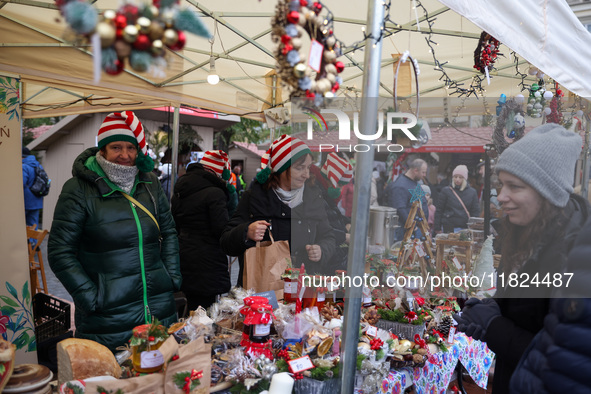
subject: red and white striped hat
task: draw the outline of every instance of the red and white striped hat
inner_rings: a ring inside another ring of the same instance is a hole
[[[97,145],[100,149],[111,142],[118,141],[126,141],[136,144],[139,150],[146,156],[147,150],[144,130],[140,121],[132,111],[110,113],[104,120],[98,132],[97,141]]]
[[[306,154],[311,154],[309,147],[304,142],[297,138],[286,135],[283,135],[273,142],[270,147],[261,159],[261,169],[269,168],[271,172],[277,173],[281,173],[291,166],[292,163]]]
[[[336,153],[332,152],[328,154],[327,159],[320,171],[325,175],[335,188],[336,188],[339,182],[344,182],[346,183],[352,179],[352,167],[348,161],[340,157]]]
[[[223,178],[224,170],[228,170],[226,175],[229,176],[230,166],[229,159],[227,153],[221,150],[214,150],[212,151],[206,151],[203,157],[199,163],[215,172],[219,176]],[[228,179],[227,177],[223,179]]]

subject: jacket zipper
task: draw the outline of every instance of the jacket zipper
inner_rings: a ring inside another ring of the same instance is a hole
[[[131,202],[132,210],[138,231],[139,241],[139,254],[140,260],[141,272],[143,291],[143,300],[145,311],[145,324],[152,324],[152,318],[149,307],[148,303],[147,290],[147,285],[146,281],[144,260],[143,249],[143,234],[141,228],[141,224],[138,217],[135,204]]]

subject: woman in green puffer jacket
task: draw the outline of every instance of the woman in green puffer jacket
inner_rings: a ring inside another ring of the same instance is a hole
[[[132,111],[108,114],[98,133],[98,147],[87,149],[78,156],[73,165],[73,178],[65,183],[56,206],[48,244],[48,257],[51,268],[75,301],[76,337],[94,340],[113,350],[128,341],[135,326],[148,323],[157,317],[166,327],[177,320],[174,293],[179,290],[181,282],[177,235],[167,199],[157,178],[152,172],[154,165],[147,155],[143,127]]]

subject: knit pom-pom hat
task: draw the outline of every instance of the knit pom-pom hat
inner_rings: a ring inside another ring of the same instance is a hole
[[[138,148],[138,154],[135,164],[140,171],[145,173],[154,171],[154,161],[148,156],[144,130],[140,121],[132,111],[124,111],[122,112],[115,112],[108,115],[104,120],[99,129],[97,137],[97,145],[99,149],[105,146],[111,142],[120,141],[124,141],[132,143]]]
[[[344,183],[348,183],[352,178],[352,167],[348,161],[340,157],[336,153],[332,152],[328,154],[327,159],[321,169],[321,173],[325,175],[332,185],[327,191],[330,198],[337,198],[340,196],[341,190],[338,185]]]
[[[283,135],[273,142],[267,151],[263,156],[261,160],[261,166],[262,170],[256,176],[258,182],[262,184],[266,183],[271,173],[275,173],[280,174],[289,168],[293,162],[297,161],[301,157],[307,154],[311,154],[309,147],[302,141],[300,139],[286,135]]]
[[[227,153],[221,150],[214,150],[212,151],[206,151],[203,157],[199,163],[216,173],[220,177],[224,180],[230,179],[230,164],[229,159]]]

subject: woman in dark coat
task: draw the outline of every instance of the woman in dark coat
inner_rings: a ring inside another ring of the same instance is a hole
[[[328,264],[335,250],[335,239],[327,219],[325,203],[318,188],[305,186],[312,160],[311,152],[305,143],[298,139],[284,135],[272,143],[262,162],[266,168],[259,172],[257,179],[249,190],[244,193],[240,201],[236,212],[230,220],[221,238],[221,244],[224,251],[230,256],[240,256],[240,271],[238,283],[242,283],[244,264],[242,257],[246,249],[255,246],[256,241],[269,240],[269,229],[275,240],[289,240],[293,266],[299,267],[303,263],[309,273],[326,273],[330,270]]]
[[[480,213],[478,198],[476,190],[469,186],[467,182],[468,176],[468,168],[464,165],[458,165],[453,172],[453,181],[451,185],[442,189],[439,195],[436,206],[434,225],[435,232],[439,232],[443,229],[443,233],[452,233],[467,228],[467,224],[469,217],[478,217]]]
[[[588,215],[588,204],[580,197],[572,194],[572,176],[582,143],[580,136],[554,124],[547,124],[531,130],[525,137],[509,146],[501,155],[496,168],[502,188],[498,197],[505,215],[505,225],[502,234],[502,254],[495,298],[480,300],[474,298],[467,301],[460,315],[456,315],[459,330],[476,339],[483,340],[496,353],[497,359],[493,382],[493,393],[508,393],[510,379],[520,359],[536,334],[540,331],[549,310],[549,296],[553,289],[554,275],[563,273],[567,255]]]
[[[591,334],[591,292],[589,286],[591,282],[591,268],[588,263],[591,252],[591,219],[586,224],[579,234],[569,256],[565,271],[573,274],[566,288],[568,277],[564,276],[561,286],[557,286],[553,297],[564,297],[550,300],[550,311],[545,320],[543,329],[533,340],[520,362],[511,380],[511,393],[535,394],[591,393],[591,380],[588,373],[591,369],[591,342],[587,340]]]
[[[157,317],[166,327],[177,320],[174,292],[179,290],[181,282],[177,235],[167,199],[157,178],[152,172],[154,164],[147,155],[143,127],[131,111],[109,114],[102,124],[97,137],[99,147],[87,149],[78,156],[73,165],[73,177],[65,183],[56,206],[48,244],[48,256],[50,267],[73,298],[75,305],[76,337],[94,340],[106,346],[113,351],[131,338],[133,327],[151,322]],[[131,196],[136,202],[129,201],[126,196]]]
[[[225,181],[229,176],[229,164],[227,154],[222,151],[207,151],[199,163],[190,164],[186,172],[175,185],[174,192],[171,202],[173,215],[179,235],[180,259],[183,282],[181,289],[187,298],[189,310],[195,310],[199,306],[207,308],[214,303],[217,295],[227,292],[231,286],[227,255],[222,251],[219,240],[228,220],[227,204],[229,200],[229,192]]]

